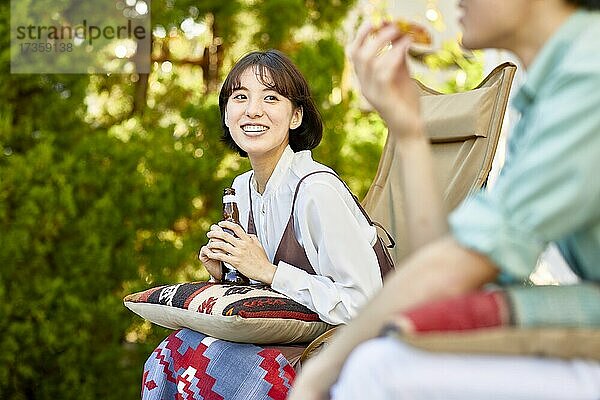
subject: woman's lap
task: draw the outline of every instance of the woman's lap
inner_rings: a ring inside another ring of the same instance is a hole
[[[415,349],[394,338],[382,338],[370,341],[360,346],[350,357],[343,370],[338,383],[332,390],[332,399],[350,400],[367,398],[371,400],[396,399],[442,399],[446,400],[495,399],[551,400],[555,399],[600,400],[600,363],[581,360],[566,360],[519,356],[499,356],[432,353]]]
[[[295,373],[285,358],[278,351],[249,344],[234,343],[215,339],[194,331],[185,329],[173,332],[158,346],[145,363],[142,387],[142,399],[202,399],[207,400],[228,399],[285,399]]]

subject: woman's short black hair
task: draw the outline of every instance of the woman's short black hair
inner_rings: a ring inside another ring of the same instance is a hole
[[[567,0],[568,3],[581,7],[592,10],[600,10],[600,0]]]
[[[313,149],[321,142],[323,126],[320,114],[315,105],[310,93],[307,81],[295,65],[282,52],[274,50],[251,52],[240,59],[234,66],[226,78],[222,86],[219,97],[219,104],[223,133],[222,140],[242,156],[246,157],[247,153],[240,148],[232,139],[229,129],[225,124],[225,111],[228,100],[232,93],[240,87],[241,75],[249,68],[253,69],[261,83],[290,100],[294,108],[301,107],[303,114],[301,125],[297,128],[290,130],[289,139],[290,146],[294,152]]]

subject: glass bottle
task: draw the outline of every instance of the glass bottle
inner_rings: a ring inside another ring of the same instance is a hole
[[[223,195],[223,220],[232,222],[240,225],[239,218],[239,212],[235,195],[235,189],[231,188],[225,188]],[[249,278],[244,275],[229,264],[221,261],[222,277],[222,282],[231,284],[244,285],[250,284]],[[235,236],[234,232],[229,229],[225,229],[223,230]]]

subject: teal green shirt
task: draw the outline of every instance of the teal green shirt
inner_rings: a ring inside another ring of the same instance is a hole
[[[500,268],[505,278],[516,280],[527,278],[536,266],[537,259],[548,243],[555,242],[574,271],[583,279],[600,281],[600,13],[581,10],[573,14],[544,46],[529,69],[527,81],[516,95],[513,104],[522,116],[510,137],[506,162],[493,188],[489,191],[482,190],[466,199],[450,216],[451,231],[458,242],[487,256]]]

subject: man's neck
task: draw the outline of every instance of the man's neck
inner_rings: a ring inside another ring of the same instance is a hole
[[[527,69],[530,66],[546,43],[577,9],[577,7],[570,4],[565,3],[561,0],[549,0],[549,2],[537,2],[532,13],[532,18],[530,18],[530,23],[523,27],[506,47],[517,55]]]

